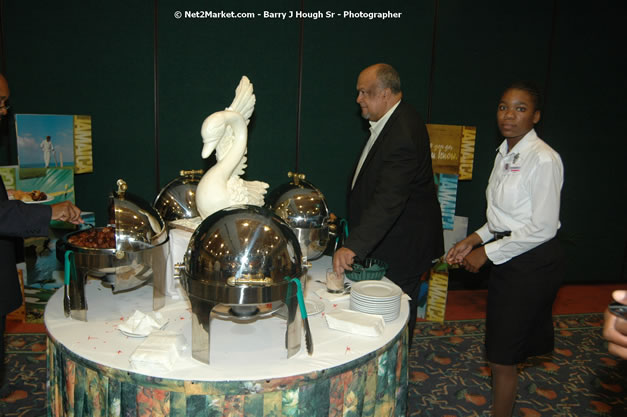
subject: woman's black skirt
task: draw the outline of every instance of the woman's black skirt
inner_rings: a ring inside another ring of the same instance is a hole
[[[552,306],[564,276],[564,258],[559,242],[555,238],[527,252],[520,255],[501,265],[493,265],[489,282],[486,328],[486,352],[488,361],[498,364],[511,365],[523,362],[529,357],[551,352],[554,347],[554,334],[552,314]]]

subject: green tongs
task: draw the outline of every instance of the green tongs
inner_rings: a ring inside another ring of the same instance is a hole
[[[70,250],[66,250],[64,257],[65,261],[64,268],[64,300],[63,298],[64,315],[69,318],[71,314],[71,305],[69,291],[70,286],[70,282],[72,278],[76,279],[77,277],[76,269],[74,259],[74,253]]]
[[[305,330],[305,337],[307,352],[310,357],[313,353],[313,342],[310,327],[308,322],[308,318],[301,285],[299,278],[293,278],[289,281],[295,283],[297,287],[297,297]]]

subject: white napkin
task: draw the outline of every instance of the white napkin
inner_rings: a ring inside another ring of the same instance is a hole
[[[315,294],[321,298],[331,301],[339,301],[349,299],[350,295],[350,293],[345,293],[347,292],[336,294],[330,293],[325,289],[327,288],[323,288],[315,291]]]
[[[385,327],[385,321],[381,315],[368,314],[349,310],[340,309],[326,314],[325,317],[329,328],[342,331],[365,336],[377,337],[381,335]]]
[[[135,312],[123,323],[118,326],[118,330],[137,336],[148,336],[154,330],[161,329],[167,324],[168,320],[164,318],[162,314],[158,312],[151,312],[146,314],[136,309]]]
[[[132,368],[142,371],[149,374],[154,374],[155,371],[168,371],[172,370],[182,351],[186,349],[186,341],[184,335],[165,331],[154,331],[139,345],[129,359]]]

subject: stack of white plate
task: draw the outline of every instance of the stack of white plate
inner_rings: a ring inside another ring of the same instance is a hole
[[[386,323],[395,319],[399,316],[402,292],[401,288],[392,283],[384,281],[362,281],[357,282],[352,285],[350,300],[350,309],[365,313],[382,315]]]

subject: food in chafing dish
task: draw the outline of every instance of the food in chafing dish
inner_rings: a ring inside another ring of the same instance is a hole
[[[75,246],[87,248],[108,249],[112,249],[116,247],[115,242],[115,228],[111,227],[104,227],[102,228],[93,228],[73,235],[68,238],[69,243]]]
[[[8,190],[9,197],[15,200],[19,200],[25,202],[30,202],[43,201],[47,200],[48,196],[42,191],[36,190],[30,191],[12,190]]]

